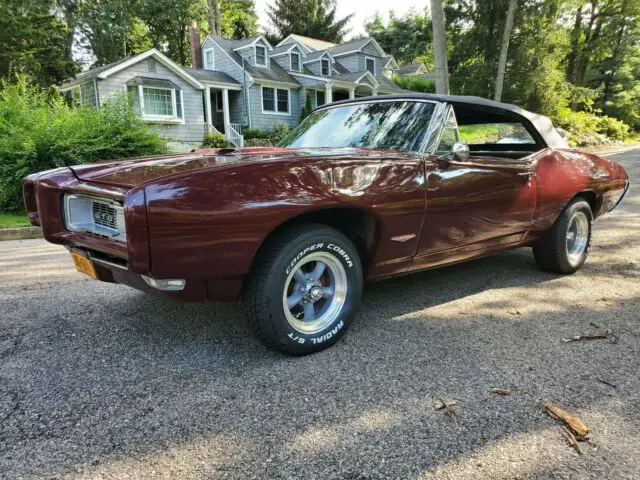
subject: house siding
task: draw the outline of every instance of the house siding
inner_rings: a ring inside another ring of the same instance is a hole
[[[158,132],[163,138],[193,144],[202,143],[204,136],[204,119],[203,96],[202,91],[194,87],[159,62],[155,62],[155,71],[149,71],[149,62],[144,59],[137,63],[104,79],[98,81],[99,86],[100,104],[110,101],[126,92],[125,83],[136,76],[169,80],[178,86],[182,91],[184,124],[171,124],[149,123],[152,129]]]
[[[202,47],[204,50],[213,47],[214,51],[214,70],[224,72],[240,83],[244,83],[244,70],[237,62],[230,58],[228,54],[223,50],[208,36]]]
[[[262,96],[261,94],[262,84],[255,84],[249,89],[250,97],[249,105],[251,110],[252,127],[270,131],[274,125],[283,123],[295,126],[299,123],[302,105],[304,101],[304,97],[301,93],[301,89],[290,89],[290,115],[268,114],[262,112]],[[270,84],[267,84],[266,87],[274,87]]]

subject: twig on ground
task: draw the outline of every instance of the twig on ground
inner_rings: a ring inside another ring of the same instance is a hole
[[[602,378],[596,378],[596,380],[613,388],[617,388],[617,385],[614,384]]]
[[[560,428],[562,432],[570,445],[574,447],[578,454],[583,455],[583,452],[576,438],[572,432],[568,427],[564,426]]]
[[[497,388],[493,388],[489,391],[494,394],[502,396],[508,396],[513,394],[513,390],[511,389]]]
[[[436,403],[435,408],[437,410],[445,410],[445,412],[452,420],[459,427],[459,422],[457,417],[456,410],[457,402],[454,400],[448,400],[440,398],[438,402]]]
[[[590,340],[603,339],[611,339],[615,342],[617,340],[615,336],[610,329],[603,331],[583,334],[581,335],[577,335],[570,337],[566,338],[562,338],[562,342],[570,342]]]

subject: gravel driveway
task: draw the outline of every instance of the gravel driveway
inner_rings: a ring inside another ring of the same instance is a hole
[[[554,478],[567,479],[640,478],[640,163],[640,149],[610,156],[625,164],[634,184],[623,206],[597,224],[591,255],[583,271],[564,277],[538,271],[528,248],[460,265],[367,286],[363,310],[342,342],[322,353],[302,358],[287,358],[267,351],[250,336],[235,304],[187,305],[149,296],[122,286],[94,282],[74,271],[67,251],[39,240],[0,242],[0,478],[178,478],[316,478],[321,479],[426,478]],[[543,413],[542,402],[555,402],[580,416],[592,430],[595,448],[584,443],[582,457],[568,446],[561,434],[559,423]],[[609,328],[617,338],[566,343],[561,338]],[[433,409],[439,397],[457,401],[457,425],[445,412]],[[497,396],[489,392],[494,387],[514,389],[512,396]]]

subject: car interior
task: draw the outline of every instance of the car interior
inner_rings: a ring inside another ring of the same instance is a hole
[[[485,106],[479,105],[457,103],[452,105],[458,127],[459,141],[468,144],[471,156],[479,156],[518,159],[525,157],[543,149],[546,145],[534,127],[527,119],[508,111],[500,111]]]

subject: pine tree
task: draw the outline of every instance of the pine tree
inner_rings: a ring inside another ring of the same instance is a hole
[[[297,34],[339,44],[350,30],[347,25],[353,17],[353,13],[341,19],[337,19],[336,0],[275,0],[273,5],[269,5],[267,14],[274,29],[270,36],[284,38],[291,34]]]

